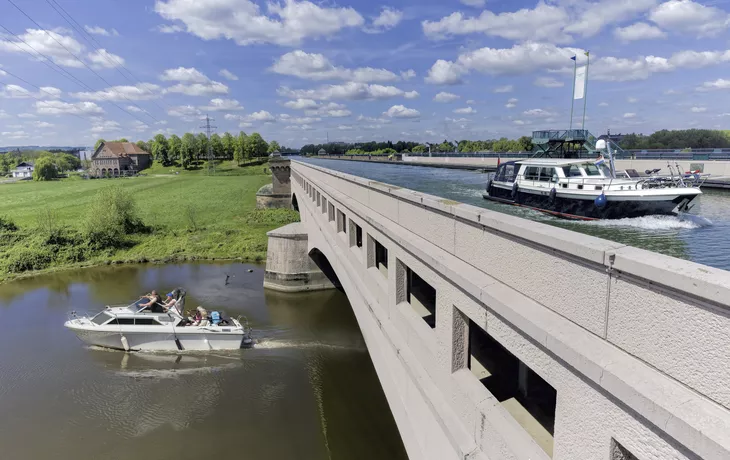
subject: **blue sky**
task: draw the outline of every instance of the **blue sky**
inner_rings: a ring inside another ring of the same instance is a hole
[[[159,133],[200,132],[201,116],[211,114],[219,132],[257,131],[288,146],[332,141],[480,139],[526,135],[535,129],[565,128],[569,125],[574,53],[585,63],[584,50],[591,50],[586,127],[594,132],[650,132],[664,128],[728,128],[730,119],[730,1],[655,0],[566,0],[538,1],[459,0],[394,0],[384,3],[360,0],[315,2],[296,0],[99,0],[82,2],[67,0],[11,0],[0,0],[0,145],[55,144],[91,145],[98,137],[148,139]],[[584,101],[576,101],[574,123],[580,125]]]

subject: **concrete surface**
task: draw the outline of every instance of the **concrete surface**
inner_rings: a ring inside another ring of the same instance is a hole
[[[298,201],[303,221],[293,234],[306,234],[307,252],[318,250],[329,260],[352,305],[409,456],[414,459],[548,459],[551,445],[553,459],[609,459],[618,441],[627,453],[641,459],[730,459],[730,354],[726,353],[730,316],[730,273],[530,221],[312,165],[293,161],[291,188]],[[520,409],[499,402],[467,367],[469,325],[482,329],[558,391],[553,440],[515,419]],[[432,330],[403,298],[405,266],[414,271],[436,290],[436,327]],[[363,248],[355,247],[353,237],[338,231],[329,217],[329,205],[348,216],[348,232],[357,224],[363,231]],[[374,266],[374,240],[388,249],[388,271],[383,273]],[[289,248],[276,244],[269,247],[271,264],[303,270],[296,262],[282,263],[277,253]]]

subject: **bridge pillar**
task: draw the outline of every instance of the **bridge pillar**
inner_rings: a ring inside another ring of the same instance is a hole
[[[268,239],[268,244],[266,268],[264,278],[264,288],[285,292],[297,292],[328,289],[336,287],[308,254],[308,235],[303,223],[297,222],[278,228],[267,233]]]
[[[290,160],[279,157],[271,157],[269,163],[272,174],[272,184],[268,184],[260,188],[256,195],[257,209],[278,208],[291,208]]]

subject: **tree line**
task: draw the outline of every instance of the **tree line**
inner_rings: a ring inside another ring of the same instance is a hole
[[[35,150],[31,151],[10,151],[4,154],[0,155],[0,175],[7,175],[22,162],[32,162],[34,165],[34,171],[33,178],[36,180],[49,180],[55,177],[60,173],[77,170],[82,166],[81,161],[74,155],[63,152],[53,152],[42,150]]]
[[[473,141],[469,140],[462,140],[457,143],[447,140],[440,143],[423,143],[407,141],[399,141],[348,143],[311,144],[303,146],[299,151],[304,155],[317,155],[321,149],[328,155],[383,155],[411,153],[452,153],[457,151],[462,153],[479,152],[511,152],[528,151],[532,149],[531,137],[523,136],[518,139],[511,139],[505,138]]]
[[[730,148],[730,130],[689,129],[685,130],[661,130],[649,135],[632,133],[623,136],[619,143],[620,146],[625,149],[687,149],[710,148]]]
[[[234,160],[240,165],[253,159],[264,157],[271,153],[285,150],[276,141],[266,142],[260,134],[255,132],[249,135],[242,131],[236,137],[227,131],[223,135],[213,134],[209,138],[203,133],[196,134],[186,133],[181,137],[174,134],[167,137],[162,134],[158,134],[148,141],[137,141],[136,145],[141,149],[151,154],[154,160],[165,166],[177,164],[186,169],[208,159],[208,148],[214,160]],[[97,140],[94,149],[95,151],[102,142],[129,142],[124,138],[113,141]]]

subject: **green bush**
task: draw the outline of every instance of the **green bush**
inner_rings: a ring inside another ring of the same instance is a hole
[[[53,260],[53,254],[50,248],[26,247],[22,247],[8,254],[6,265],[6,271],[13,273],[19,273],[31,270],[40,270],[48,267]]]
[[[135,203],[130,194],[122,188],[117,186],[112,186],[100,190],[95,197],[89,209],[85,225],[85,235],[89,246],[96,249],[119,248],[124,247],[127,242],[127,235],[135,233],[141,233],[149,230],[137,216]]]
[[[299,213],[290,209],[256,209],[244,215],[243,218],[244,223],[250,225],[285,225],[290,223],[299,221]]]
[[[3,216],[0,216],[0,232],[14,232],[18,230],[18,228],[16,224],[8,218]]]
[[[52,158],[50,157],[40,157],[35,163],[33,173],[33,181],[45,181],[52,180],[56,177],[57,173],[57,168]]]

